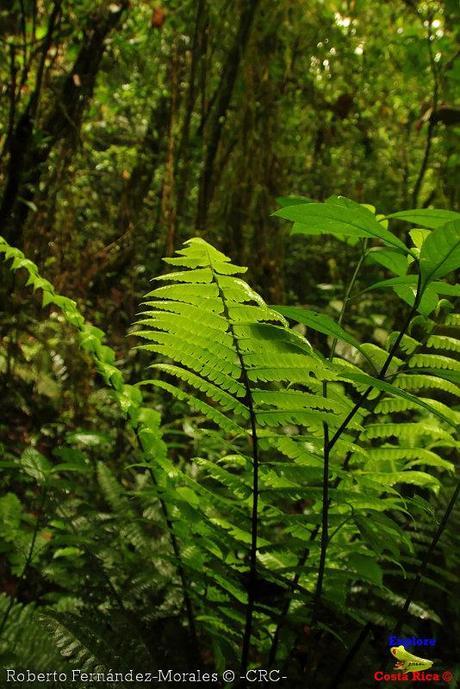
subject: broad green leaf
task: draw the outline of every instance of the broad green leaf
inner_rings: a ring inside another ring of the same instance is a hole
[[[413,306],[417,292],[418,277],[413,274],[409,275],[405,275],[392,278],[375,283],[365,290],[365,292],[375,289],[392,288],[397,295],[404,301],[411,306]],[[439,300],[439,293],[443,293],[450,294],[455,293],[455,287],[438,282],[437,283],[429,285],[424,289],[417,308],[418,312],[427,316],[437,307]],[[436,285],[442,285],[438,291]],[[452,292],[449,287],[453,288]]]
[[[397,251],[387,248],[373,247],[367,257],[373,262],[380,264],[397,275],[401,276],[406,274],[408,267],[408,263],[407,258]]]
[[[176,493],[184,500],[194,507],[198,506],[200,501],[198,495],[190,488],[186,486],[180,486],[175,489],[175,493]]]
[[[380,239],[386,244],[406,253],[410,252],[405,244],[384,227],[370,210],[354,202],[342,203],[336,203],[332,202],[322,203],[304,203],[279,209],[274,215],[296,222],[295,232],[303,234],[328,234],[357,237]]]
[[[411,274],[409,275],[402,275],[384,280],[378,282],[373,284],[363,292],[367,292],[376,289],[399,286],[416,286],[418,279],[416,275]]]
[[[460,284],[452,284],[444,282],[438,281],[431,284],[430,286],[434,288],[438,294],[459,297],[460,295]]]
[[[400,397],[415,403],[437,417],[442,420],[450,426],[456,428],[456,424],[454,423],[443,414],[421,399],[389,383],[373,377],[366,374],[357,372],[342,368],[341,378],[357,383],[374,387],[381,391],[386,392],[394,396]]]
[[[413,228],[409,233],[414,245],[417,249],[421,249],[422,246],[427,237],[430,233],[429,229]]]
[[[460,220],[460,213],[448,210],[436,209],[416,209],[398,212],[388,215],[387,218],[398,219],[423,226],[430,229],[435,229],[450,221]]]
[[[348,557],[348,562],[352,569],[355,571],[366,580],[370,581],[378,586],[382,585],[383,574],[382,570],[375,560],[375,557],[371,557],[360,553],[353,553]]]
[[[374,368],[372,361],[357,339],[343,328],[339,324],[326,314],[321,314],[314,311],[305,309],[298,307],[288,307],[280,306],[273,308],[284,316],[324,334],[348,343],[357,349],[371,365]]]
[[[391,486],[397,483],[404,483],[416,485],[423,487],[433,487],[435,490],[439,488],[440,484],[439,480],[435,477],[422,471],[406,470],[408,471],[392,472],[372,472],[372,477],[384,485],[389,485]]]
[[[456,220],[448,223],[431,232],[423,244],[420,253],[420,269],[423,285],[426,285],[434,280],[441,278],[460,267],[460,220]]]
[[[439,295],[433,284],[430,284],[424,291],[418,305],[417,310],[420,313],[425,316],[429,316],[437,307],[439,302]],[[407,286],[402,285],[398,286],[394,286],[393,288],[396,294],[404,301],[412,307],[414,303],[416,294],[416,286]]]
[[[72,546],[67,546],[69,547],[60,548],[55,551],[53,555],[53,559],[64,558],[76,558],[82,555],[83,551],[80,548]]]
[[[87,431],[77,431],[66,434],[66,439],[69,444],[76,444],[85,447],[94,447],[110,443],[110,438],[106,434],[102,433]]]
[[[50,462],[38,451],[34,448],[26,448],[21,457],[21,465],[26,474],[27,474],[39,482],[44,482],[52,469]]]

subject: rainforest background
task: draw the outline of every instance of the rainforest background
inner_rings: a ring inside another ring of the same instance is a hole
[[[201,567],[179,560],[169,526],[181,517],[163,510],[170,485],[158,493],[125,411],[108,383],[114,380],[95,363],[93,349],[81,347],[80,314],[97,329],[88,335],[111,345],[127,386],[149,378],[150,353],[139,350],[132,328],[153,278],[166,272],[162,256],[171,257],[190,237],[201,237],[249,271],[243,277],[270,305],[303,305],[337,320],[359,255],[357,243],[328,235],[291,235],[291,224],[273,214],[293,194],[321,202],[340,194],[386,214],[410,208],[458,210],[460,171],[460,5],[458,0],[187,0],[183,2],[143,0],[2,0],[0,7],[0,236],[37,265],[42,284],[9,255],[0,272],[0,658],[2,667],[110,667],[147,656],[151,666],[179,668],[238,666],[239,612],[233,615],[236,631],[228,632],[212,606],[197,613],[195,634],[190,635],[190,608],[210,583],[183,598],[184,578]],[[398,513],[398,530],[376,516],[393,555],[382,570],[364,552],[354,553],[355,579],[323,609],[316,607],[313,621],[296,608],[282,636],[279,666],[287,662],[293,687],[303,685],[307,665],[312,686],[327,687],[355,642],[359,644],[340,676],[345,687],[374,686],[373,674],[388,660],[387,640],[455,486],[458,440],[441,447],[436,486],[415,478],[397,490],[425,516],[416,528]],[[455,505],[412,602],[403,632],[437,639],[435,658],[456,677],[460,671],[459,507]],[[185,473],[197,456],[207,461],[221,452],[222,435],[200,432],[202,422],[184,399],[171,400],[162,388],[145,391],[147,406],[158,414],[157,454]],[[356,279],[343,324],[361,341],[383,343],[400,324],[409,307],[393,291],[363,290],[388,276],[385,263],[368,262]],[[259,574],[260,605],[287,594],[283,585]],[[296,327],[324,357],[331,353],[331,337],[308,327]],[[78,310],[69,320],[70,306],[42,296],[47,284],[76,302]],[[360,533],[376,538],[372,511],[361,518]],[[247,496],[227,477],[215,476],[238,501]],[[265,667],[263,638],[251,651],[252,663]],[[396,219],[392,231],[406,243],[410,226]],[[455,411],[459,401],[441,389],[441,403]],[[291,514],[307,509],[309,497],[299,495]],[[183,511],[197,507],[182,485]],[[187,533],[178,527],[177,548],[187,550]],[[408,532],[413,542],[404,555],[397,549]],[[432,449],[437,430],[426,430],[426,446]],[[449,354],[458,371],[458,340]],[[245,600],[235,594],[235,610]],[[219,576],[226,578],[224,557]]]

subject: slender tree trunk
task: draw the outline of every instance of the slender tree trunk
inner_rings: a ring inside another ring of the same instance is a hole
[[[47,39],[44,44],[35,87],[25,111],[20,117],[11,137],[10,146],[10,156],[5,187],[0,210],[0,224],[5,237],[14,245],[21,247],[24,229],[47,159],[58,141],[63,140],[74,142],[78,140],[83,113],[92,97],[96,80],[106,45],[106,38],[118,24],[128,4],[128,0],[121,0],[116,11],[109,7],[103,11],[92,15],[89,21],[87,33],[71,71],[67,76],[53,106],[41,125],[37,125],[37,114],[46,60],[53,38],[62,0],[56,0],[49,21]]]
[[[166,95],[161,97],[157,105],[151,111],[146,131],[138,150],[135,163],[121,193],[121,198],[116,222],[117,236],[109,245],[104,247],[95,257],[82,279],[84,284],[91,284],[91,293],[97,293],[103,291],[113,282],[117,281],[120,275],[132,261],[139,238],[137,232],[144,217],[142,211],[145,200],[150,191],[156,170],[163,161],[166,148],[162,128],[169,117],[170,98]],[[105,288],[101,285],[103,280]]]
[[[197,97],[201,96],[202,102],[205,95],[205,82],[200,78],[203,73],[203,67],[206,57],[207,47],[208,13],[207,0],[198,0],[191,55],[189,81],[186,97],[184,116],[176,160],[176,176],[177,180],[176,189],[176,214],[179,228],[186,205],[190,174],[190,155],[191,123]]]
[[[220,82],[215,96],[213,110],[208,120],[207,128],[209,133],[205,149],[203,170],[200,178],[196,225],[198,229],[205,230],[207,225],[208,212],[213,193],[213,187],[212,183],[214,163],[217,155],[227,113],[231,100],[241,61],[248,43],[255,14],[259,0],[245,0],[238,28],[233,45],[229,52],[226,64],[223,70]]]

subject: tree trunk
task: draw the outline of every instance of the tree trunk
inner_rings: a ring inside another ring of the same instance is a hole
[[[244,0],[243,10],[241,14],[240,21],[233,45],[229,52],[227,61],[222,73],[221,79],[214,100],[214,107],[207,126],[209,134],[205,151],[204,165],[200,180],[196,227],[201,230],[206,229],[209,206],[212,199],[213,191],[212,179],[214,162],[217,154],[225,120],[232,96],[239,68],[240,63],[248,43],[255,14],[258,4],[258,0]]]
[[[50,111],[40,126],[36,121],[36,114],[41,87],[41,79],[37,84],[25,110],[19,119],[11,138],[10,147],[10,155],[6,182],[0,210],[0,225],[8,241],[17,246],[21,246],[25,224],[47,161],[51,152],[58,141],[65,139],[73,143],[78,140],[83,113],[91,100],[102,57],[106,46],[106,38],[118,24],[128,4],[128,0],[121,0],[116,12],[109,8],[90,17],[87,33],[71,71],[66,77],[59,93]],[[45,45],[41,65],[43,70],[51,41],[54,27],[49,25],[48,33],[50,40]],[[61,4],[55,2],[55,7]]]

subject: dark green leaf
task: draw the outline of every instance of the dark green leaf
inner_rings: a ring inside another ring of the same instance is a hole
[[[370,386],[394,396],[400,397],[410,401],[425,409],[430,413],[436,416],[450,426],[456,428],[456,425],[449,419],[436,409],[418,397],[411,394],[389,383],[373,377],[366,374],[348,370],[344,368],[342,371],[341,376],[343,379]]]
[[[416,209],[398,212],[388,215],[387,218],[398,219],[425,227],[430,229],[434,229],[439,227],[450,221],[456,220],[460,220],[460,214],[450,210],[434,209]]]
[[[385,243],[405,253],[410,252],[405,244],[384,227],[370,210],[358,204],[351,204],[335,203],[331,201],[326,203],[304,203],[283,208],[276,211],[275,215],[296,223],[295,229],[296,233],[309,234],[328,234],[357,237],[379,239]]]
[[[456,220],[448,223],[431,232],[423,244],[420,253],[420,269],[423,285],[440,278],[460,267],[460,220]]]

